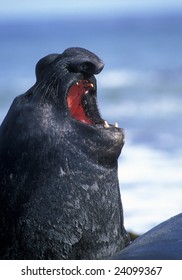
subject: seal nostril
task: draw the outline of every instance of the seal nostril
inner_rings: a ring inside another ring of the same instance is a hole
[[[80,72],[82,72],[90,74],[96,74],[100,73],[104,66],[104,64],[102,63],[98,63],[97,65],[93,63],[89,62],[85,62],[81,64],[80,67]]]
[[[95,74],[95,72],[96,68],[94,64],[90,62],[85,62],[81,64],[80,67],[80,72],[88,73],[91,74]]]

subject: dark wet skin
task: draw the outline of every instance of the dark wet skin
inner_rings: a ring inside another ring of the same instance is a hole
[[[123,225],[123,213],[117,173],[117,161],[124,143],[124,136],[123,129],[105,122],[100,115],[97,103],[97,88],[95,76],[103,69],[104,64],[96,55],[82,48],[69,48],[61,54],[53,54],[43,58],[37,63],[36,70],[37,82],[26,93],[17,97],[14,101],[0,128],[0,189],[1,193],[0,204],[0,253],[1,259],[102,259],[112,255],[129,244],[129,240]]]

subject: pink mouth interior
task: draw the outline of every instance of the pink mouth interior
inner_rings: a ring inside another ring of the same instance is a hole
[[[93,121],[90,119],[88,117],[85,113],[82,103],[82,99],[84,95],[88,93],[89,89],[93,88],[93,85],[86,80],[84,80],[77,82],[77,83],[70,87],[67,98],[67,102],[70,113],[72,117],[81,122],[89,124],[93,124]]]

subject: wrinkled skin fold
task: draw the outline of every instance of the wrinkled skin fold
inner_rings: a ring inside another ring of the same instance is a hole
[[[44,57],[37,63],[36,70],[37,81],[34,86],[25,93],[15,98],[0,128],[0,252],[0,259],[104,259],[119,251],[130,243],[123,224],[123,213],[117,173],[117,161],[124,143],[124,134],[122,129],[109,124],[110,127],[106,127],[97,107],[97,89],[95,75],[101,71],[104,65],[102,61],[94,54],[82,48],[69,48],[61,54],[54,54]]]

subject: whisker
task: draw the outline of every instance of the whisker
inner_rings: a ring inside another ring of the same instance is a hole
[[[54,81],[53,86],[52,84],[52,89],[50,90],[54,91],[52,93],[52,97],[55,102],[56,103],[58,95],[59,89],[60,80],[58,80],[57,77]],[[57,84],[56,89],[55,86],[56,82]]]
[[[59,83],[57,83],[58,80],[56,76],[58,75],[54,72],[48,80],[44,80],[38,83],[37,84],[34,88],[32,93],[33,93],[34,96],[38,96],[39,94],[39,102],[41,103],[46,99],[44,98],[49,98],[52,94],[52,97],[55,101],[55,97],[56,97],[59,85]],[[58,84],[56,88],[55,87],[56,83]]]
[[[33,91],[33,95],[35,92],[36,90],[37,92],[37,90],[40,86],[42,83],[42,81],[36,85]]]
[[[34,88],[33,92],[34,96],[38,95],[44,87],[46,85],[42,83],[44,82],[40,81],[42,82],[38,83],[36,87]]]
[[[52,98],[54,94],[55,89],[54,91],[54,86],[56,82],[57,78],[56,77],[56,73],[54,72],[51,76],[48,81],[47,80],[45,84],[46,88],[46,91],[42,94],[40,102],[41,101],[42,103],[46,97],[49,98],[49,97],[52,93]]]
[[[50,81],[52,82],[50,83],[46,86],[46,89],[43,93],[40,99],[41,102],[44,101],[45,97],[48,97],[48,93],[50,92],[51,85],[52,85],[54,81]],[[45,86],[47,84],[46,82]]]

